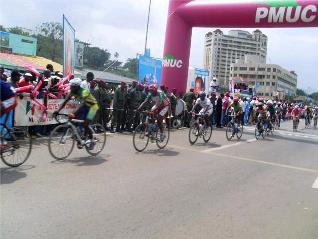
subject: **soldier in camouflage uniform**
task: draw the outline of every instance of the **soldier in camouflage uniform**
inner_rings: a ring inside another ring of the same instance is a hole
[[[112,132],[114,132],[114,126],[116,126],[116,132],[122,132],[125,123],[124,121],[124,117],[125,109],[127,98],[127,86],[125,82],[121,82],[121,86],[116,89],[114,94],[113,109],[113,115],[111,127]]]
[[[196,97],[194,93],[194,89],[190,89],[190,91],[185,94],[183,98],[183,100],[184,100],[186,104],[187,112],[190,112],[191,111],[193,107],[193,103],[196,99]],[[189,114],[186,113],[185,116],[185,125],[189,127],[190,121],[191,120]]]
[[[176,106],[177,104],[177,98],[176,93],[177,95],[177,90],[175,89],[173,89],[169,97],[171,104],[171,106],[172,116],[175,117]]]
[[[141,92],[137,90],[139,89],[137,88],[138,84],[137,81],[133,81],[132,86],[128,89],[127,96],[127,119],[126,130],[130,132],[138,125],[135,124],[137,124],[139,116],[137,112],[137,110],[140,104],[141,98]]]

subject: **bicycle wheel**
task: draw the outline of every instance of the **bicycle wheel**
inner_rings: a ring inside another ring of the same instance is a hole
[[[199,125],[197,123],[193,123],[190,127],[189,132],[189,141],[191,145],[195,144],[199,136],[199,130],[200,132]]]
[[[163,133],[160,132],[160,129],[157,130],[156,135],[156,143],[158,148],[160,149],[164,149],[167,145],[169,141],[170,135],[170,129],[167,124],[163,123]]]
[[[85,145],[85,148],[88,153],[93,156],[97,156],[98,154],[102,152],[106,144],[106,131],[104,127],[100,124],[94,124],[89,127],[93,134],[93,145]]]
[[[133,134],[133,145],[136,151],[141,152],[145,150],[149,142],[149,136],[147,135],[148,131],[148,128],[146,124],[145,123],[141,123],[143,124],[138,125],[135,130]]]
[[[73,149],[75,144],[74,135],[73,129],[69,126],[65,124],[63,124],[54,128],[50,135],[48,144],[49,148],[49,151],[52,157],[58,160],[63,160],[67,158],[71,153]]]
[[[1,158],[4,163],[8,166],[13,167],[17,167],[21,165],[26,162],[29,157],[31,153],[32,147],[32,141],[26,129],[13,128],[12,131],[5,126],[3,125],[0,135]]]
[[[238,126],[236,134],[237,139],[240,140],[243,134],[243,125],[242,124]]]
[[[233,124],[230,122],[229,122],[226,129],[226,137],[228,141],[231,141],[234,136],[235,133],[233,131]]]
[[[203,139],[205,143],[209,142],[209,139],[210,141],[212,134],[212,129],[213,131],[212,126],[213,125],[204,125],[203,134]]]
[[[261,131],[260,133],[259,130],[256,125],[255,130],[255,136],[256,140],[260,140],[259,139],[262,135]]]

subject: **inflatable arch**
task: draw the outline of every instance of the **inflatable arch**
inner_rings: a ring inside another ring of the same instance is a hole
[[[170,0],[169,5],[165,41],[162,80],[162,84],[166,85],[170,89],[175,88],[180,92],[185,92],[186,88],[191,43],[192,27],[209,27],[232,28],[279,28],[286,27],[290,28],[295,27],[318,27],[318,0],[217,0]]]

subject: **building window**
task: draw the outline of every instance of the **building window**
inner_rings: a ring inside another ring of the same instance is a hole
[[[273,72],[276,72],[276,68],[273,68]]]
[[[267,72],[271,72],[271,68],[267,68]]]
[[[258,68],[258,71],[265,71],[265,68]]]
[[[269,96],[269,93],[265,93],[265,96]]]
[[[247,71],[247,67],[240,67],[239,70],[242,71]]]
[[[264,86],[264,82],[260,82],[258,83],[262,86]]]
[[[273,79],[276,79],[276,76],[274,74]]]
[[[270,75],[267,75],[266,78],[269,79],[270,79]]]
[[[251,67],[250,66],[249,71],[255,71],[255,67]]]
[[[266,82],[266,86],[270,86],[270,82]]]
[[[238,67],[234,67],[234,71],[237,71]]]

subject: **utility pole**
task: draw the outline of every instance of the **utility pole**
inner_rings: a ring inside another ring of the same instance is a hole
[[[149,21],[150,16],[151,2],[153,0],[149,0],[148,16],[147,20],[146,35],[145,42],[145,46],[144,53],[146,53],[147,46],[148,36]]]

